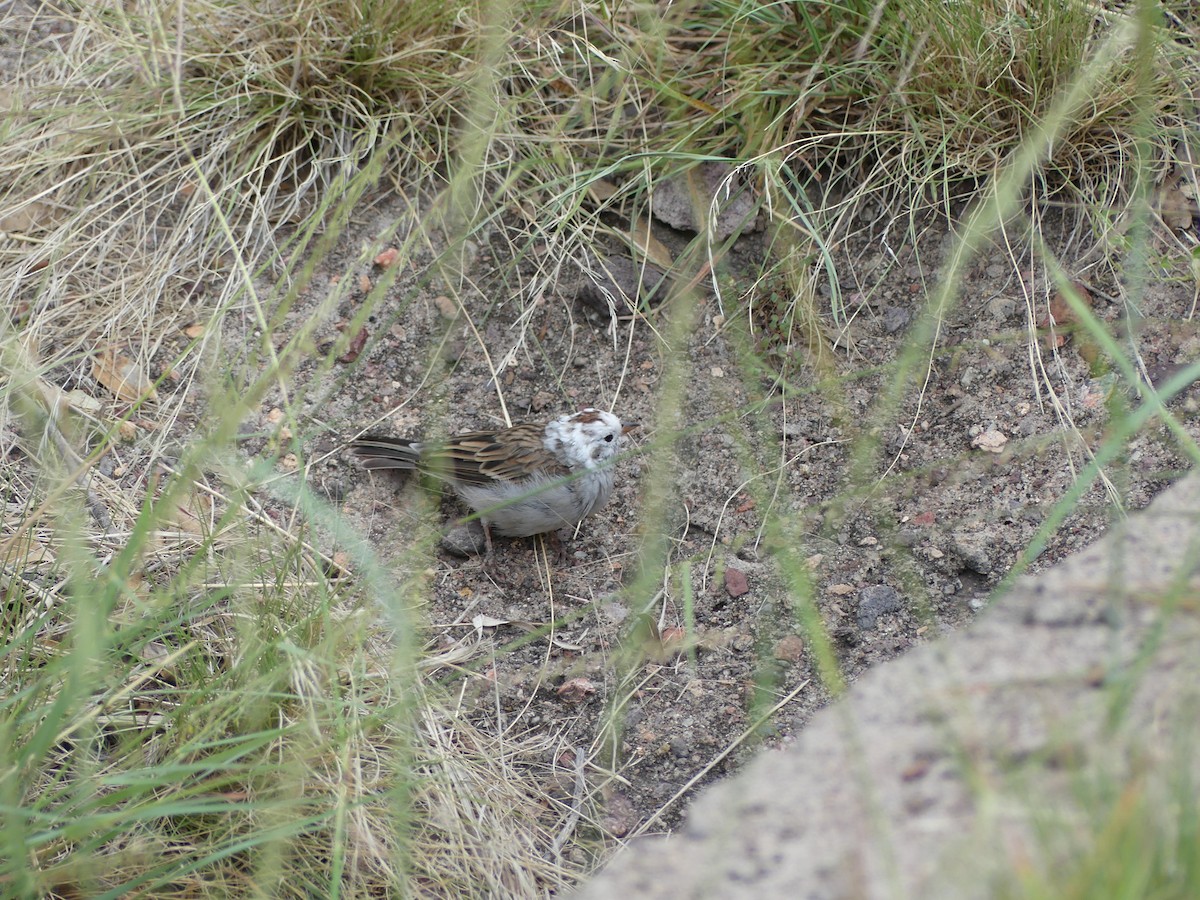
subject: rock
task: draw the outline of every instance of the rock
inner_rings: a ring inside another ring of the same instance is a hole
[[[893,334],[906,326],[911,318],[911,314],[909,310],[903,307],[889,306],[883,310],[882,317],[882,325],[885,332],[889,334]]]
[[[952,536],[952,550],[969,569],[981,575],[989,575],[994,567],[989,553],[992,543],[988,536],[981,532],[955,532]]]
[[[991,428],[984,432],[975,436],[970,443],[972,447],[991,453],[1001,453],[1008,441],[1008,437],[997,429]]]
[[[878,620],[884,614],[900,611],[902,607],[899,595],[894,588],[886,585],[875,585],[863,589],[860,593],[857,616],[857,623],[861,629],[866,630],[875,628]]]
[[[653,213],[656,218],[675,229],[694,232],[704,231],[710,225],[709,218],[715,211],[715,221],[711,222],[713,240],[722,241],[736,232],[749,233],[759,229],[757,202],[752,190],[727,162],[705,162],[677,175],[655,181],[653,188]]]
[[[804,649],[803,639],[797,635],[787,635],[776,643],[773,654],[775,659],[785,662],[793,663],[797,662],[803,657]]]
[[[620,838],[625,837],[637,823],[638,816],[635,805],[625,793],[619,790],[613,790],[608,796],[603,799],[603,811],[600,824],[604,831],[613,837]]]
[[[440,546],[448,553],[457,557],[466,558],[480,555],[486,551],[486,543],[481,525],[477,520],[463,524],[456,525],[441,539]]]
[[[651,305],[664,301],[668,294],[673,281],[662,269],[651,263],[639,263],[628,257],[602,257],[584,271],[575,292],[576,299],[605,315],[626,315],[638,308],[640,299]]]
[[[728,567],[725,571],[724,580],[725,588],[730,597],[734,598],[739,597],[749,592],[750,589],[746,575],[739,569]]]

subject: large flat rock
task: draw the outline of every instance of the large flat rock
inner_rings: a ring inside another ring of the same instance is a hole
[[[1012,886],[1014,873],[1064,873],[1094,850],[1098,835],[1120,822],[1123,809],[1178,816],[1178,773],[1199,777],[1200,697],[1200,478],[1189,476],[1095,544],[1037,577],[1024,577],[968,629],[873,670],[858,681],[843,699],[817,714],[788,750],[766,753],[740,773],[708,790],[694,802],[684,827],[675,835],[637,839],[578,893],[579,898],[983,897]]]

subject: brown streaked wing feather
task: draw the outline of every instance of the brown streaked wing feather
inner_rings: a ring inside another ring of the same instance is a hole
[[[533,423],[523,423],[501,432],[482,431],[459,435],[435,453],[426,454],[427,463],[435,472],[439,465],[450,469],[454,479],[467,484],[485,484],[495,481],[519,481],[539,471],[548,474],[566,475],[570,473],[542,444],[544,426]]]
[[[458,482],[466,484],[486,484],[489,480],[481,471],[478,456],[479,450],[489,445],[494,439],[494,432],[472,432],[457,436],[446,445],[433,449],[427,450],[423,457],[423,465],[435,474],[447,476]]]

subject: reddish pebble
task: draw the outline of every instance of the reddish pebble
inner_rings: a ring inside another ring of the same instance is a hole
[[[804,647],[804,641],[797,635],[787,635],[777,642],[774,649],[774,658],[780,661],[793,663],[797,662],[803,657]]]
[[[557,696],[565,702],[574,704],[581,703],[596,692],[596,686],[589,680],[582,677],[576,677],[566,681],[556,689]]]
[[[737,598],[747,593],[750,589],[746,575],[738,569],[732,568],[727,568],[725,572],[724,581],[726,590],[730,597]]]
[[[374,259],[375,265],[381,268],[387,268],[393,265],[396,261],[399,255],[399,250],[394,247],[389,247],[378,254]]]

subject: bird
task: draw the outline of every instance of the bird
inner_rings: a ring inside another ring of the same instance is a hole
[[[352,440],[349,450],[366,470],[416,470],[449,484],[459,496],[478,515],[483,526],[487,556],[493,557],[492,532],[506,537],[525,537],[574,526],[605,507],[614,489],[614,461],[626,436],[638,423],[623,423],[616,414],[590,407],[543,422],[525,422],[501,429],[473,431],[456,435],[438,444],[402,438],[368,435]]]

